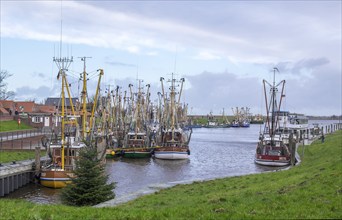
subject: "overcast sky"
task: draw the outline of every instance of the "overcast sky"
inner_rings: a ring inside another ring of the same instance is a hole
[[[6,70],[13,75],[8,81],[8,89],[15,91],[15,100],[34,100],[40,102],[48,97],[59,97],[60,81],[56,80],[57,68],[53,61],[53,57],[60,57],[60,46],[62,41],[62,56],[73,56],[75,62],[70,66],[68,78],[75,97],[80,93],[81,87],[77,77],[83,70],[83,63],[78,57],[92,57],[87,60],[90,94],[94,94],[97,79],[96,70],[102,68],[105,74],[101,85],[102,93],[109,84],[113,88],[118,85],[127,91],[129,83],[135,83],[137,78],[143,79],[145,84],[150,83],[154,99],[160,88],[160,77],[170,78],[172,73],[176,73],[176,78],[185,78],[185,88],[182,101],[189,103],[190,114],[207,114],[211,111],[215,114],[221,114],[223,107],[228,114],[232,114],[231,107],[250,107],[253,114],[265,113],[262,85],[262,79],[272,82],[272,67],[277,67],[276,81],[286,80],[286,97],[283,108],[290,111],[310,115],[341,115],[341,83],[341,1],[171,1],[1,1],[1,70]]]

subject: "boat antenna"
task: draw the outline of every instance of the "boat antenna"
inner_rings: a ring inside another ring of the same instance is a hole
[[[62,56],[62,32],[63,28],[62,30],[63,24],[63,10],[62,3],[63,1],[61,0],[61,8],[60,10],[61,14],[60,29],[60,59]]]
[[[273,81],[273,88],[275,85],[275,74],[276,70],[279,74],[279,72],[278,68],[274,67],[273,70],[274,74]]]
[[[176,69],[177,59],[178,50],[178,46],[176,46],[175,60],[174,63],[174,73],[176,73]]]

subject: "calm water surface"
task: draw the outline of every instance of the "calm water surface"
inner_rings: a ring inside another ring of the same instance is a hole
[[[116,187],[115,192],[117,197],[132,193],[138,190],[141,190],[153,184],[160,184],[178,181],[201,180],[256,173],[275,170],[280,168],[265,167],[254,164],[254,155],[260,129],[260,125],[252,125],[248,128],[219,128],[215,129],[201,128],[193,129],[192,138],[190,144],[191,154],[189,160],[180,160],[176,161],[155,159],[151,158],[143,159],[129,159],[119,158],[107,161],[106,168],[110,182],[116,182]],[[46,188],[36,184],[30,184],[5,197],[8,198],[20,198],[39,203],[60,203],[59,197],[61,190],[52,189]],[[313,121],[310,123],[316,123],[325,124],[324,122],[318,121]]]

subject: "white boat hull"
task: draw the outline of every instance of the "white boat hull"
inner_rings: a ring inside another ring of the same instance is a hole
[[[272,166],[279,167],[286,166],[290,165],[290,161],[282,161],[268,160],[264,160],[256,159],[254,160],[256,164],[267,166]]]
[[[189,158],[189,156],[187,152],[181,152],[169,151],[165,151],[157,152],[157,150],[154,154],[154,157],[158,159],[174,160],[187,159]]]

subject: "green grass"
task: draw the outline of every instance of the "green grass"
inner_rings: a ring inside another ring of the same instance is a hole
[[[207,117],[203,117],[205,118],[198,118],[193,120],[193,124],[207,125],[208,124],[208,120]],[[216,119],[218,123],[223,124],[221,123],[226,123],[226,119],[228,119],[229,122],[231,122],[236,118],[233,116],[226,116],[226,118],[220,117]]]
[[[304,156],[301,164],[285,171],[274,172],[221,179],[204,182],[198,182],[188,185],[179,185],[172,188],[163,190],[154,194],[145,196],[114,208],[99,208],[87,207],[77,208],[60,205],[38,205],[26,201],[2,199],[0,201],[0,210],[7,210],[0,213],[0,219],[324,219],[329,218],[342,219],[342,163],[341,159],[342,145],[342,130],[332,135],[327,135],[324,144],[317,142],[305,147]]]
[[[18,161],[30,159],[34,159],[35,157],[35,150],[1,150],[0,153],[0,163],[6,163],[14,161]],[[45,151],[41,151],[41,156],[45,156]]]
[[[17,121],[13,121],[15,120],[11,121],[0,121],[0,132],[8,131],[23,130],[28,129],[32,129],[32,127],[27,125],[23,123],[19,124],[21,125],[19,127]]]

